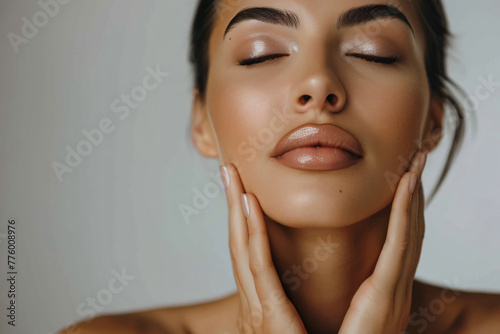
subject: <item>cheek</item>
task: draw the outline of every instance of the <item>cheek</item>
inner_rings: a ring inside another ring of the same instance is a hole
[[[209,103],[209,108],[213,126],[219,144],[221,163],[232,163],[237,166],[240,172],[258,163],[260,157],[270,154],[273,145],[280,137],[280,132],[286,129],[276,122],[274,115],[278,109],[274,99],[280,94],[274,94],[260,85],[246,85],[234,81],[214,82],[216,94],[212,94]]]
[[[399,74],[395,77],[387,76],[380,76],[378,82],[360,82],[356,84],[356,92],[358,97],[353,99],[356,105],[353,109],[360,114],[356,117],[362,121],[359,130],[362,138],[369,142],[364,143],[374,164],[379,168],[381,173],[391,173],[401,176],[405,171],[414,151],[421,146],[422,131],[426,114],[428,110],[429,96],[426,78],[416,73],[408,73],[404,75]]]
[[[288,123],[277,114],[285,108],[290,88],[284,78],[285,74],[277,75],[267,75],[268,80],[229,75],[212,78],[208,87],[208,107],[218,143],[221,164],[234,163],[238,168],[245,190],[256,195],[265,213],[274,220],[284,222],[291,226],[302,227],[312,224],[319,226],[344,226],[365,219],[390,205],[395,188],[406,168],[412,153],[419,145],[420,135],[429,98],[425,79],[414,72],[401,74],[395,71],[389,75],[373,75],[373,81],[366,75],[348,75],[342,81],[348,94],[348,104],[343,112],[330,116],[334,123],[337,116],[340,123],[344,122],[358,139],[367,154],[361,163],[353,168],[329,173],[312,173],[288,169],[270,162],[269,155],[275,144],[284,134],[300,123],[297,119]]]

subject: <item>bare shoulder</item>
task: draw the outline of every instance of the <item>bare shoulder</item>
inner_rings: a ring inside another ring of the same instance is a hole
[[[189,306],[183,309],[184,317],[184,323],[189,330],[189,334],[233,334],[237,333],[237,317],[239,309],[239,297],[238,293],[233,293],[222,298],[215,300]]]
[[[215,334],[231,334],[236,333],[236,317],[238,309],[238,302],[237,295],[233,294],[223,298],[203,303],[174,307],[167,307],[120,314],[111,314],[103,315],[83,321],[61,330],[58,334],[105,334],[118,332],[122,334],[196,334],[200,333]]]
[[[112,333],[131,334],[145,333],[150,334],[186,334],[190,332],[182,328],[182,324],[177,321],[169,318],[173,312],[166,311],[165,316],[169,319],[165,319],[162,323],[147,315],[150,311],[145,312],[138,312],[122,314],[113,314],[103,315],[83,321],[62,329],[58,334],[108,334]]]
[[[464,305],[463,333],[473,333],[496,334],[500,333],[500,293],[498,292],[493,293],[485,292],[462,291],[462,301]]]
[[[416,302],[412,309],[410,316],[410,333],[443,333],[466,334],[472,333],[497,334],[500,332],[500,293],[492,293],[468,291],[456,289],[448,287],[438,286],[427,283],[416,281],[413,292],[413,297]]]

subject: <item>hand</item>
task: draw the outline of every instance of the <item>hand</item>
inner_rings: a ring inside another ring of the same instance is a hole
[[[423,212],[425,203],[421,181],[422,172],[426,162],[427,155],[420,151],[413,159],[409,172],[404,174],[398,185],[392,207],[386,240],[377,263],[373,274],[362,283],[352,300],[338,334],[396,334],[404,332],[408,326],[411,307],[413,281],[420,257],[425,228],[424,216]],[[416,186],[412,197],[409,191],[410,177],[414,172],[416,177]]]
[[[257,199],[253,194],[246,194],[246,202],[242,195],[244,191],[238,172],[232,165],[225,168],[221,166],[221,176],[226,186],[226,192],[229,208],[229,242],[234,276],[238,289],[240,300],[240,306],[237,325],[239,334],[268,334],[284,333],[291,334],[307,334],[303,324],[296,310],[285,294],[271,257],[269,241],[263,214]],[[228,183],[223,178],[226,174]]]

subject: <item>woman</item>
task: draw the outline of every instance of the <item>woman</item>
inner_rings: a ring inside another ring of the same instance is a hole
[[[463,112],[450,91],[445,64],[449,35],[441,1],[368,0],[201,0],[193,25],[191,59],[195,68],[195,82],[191,134],[193,142],[202,156],[219,159],[229,207],[229,243],[238,292],[223,299],[198,305],[105,316],[90,320],[64,332],[101,333],[282,333],[500,333],[500,295],[449,290],[414,280],[424,234],[424,196],[420,180],[427,156],[440,142],[445,120],[445,102],[458,114],[453,145],[442,175],[430,198],[434,196],[457,153],[463,136]]]

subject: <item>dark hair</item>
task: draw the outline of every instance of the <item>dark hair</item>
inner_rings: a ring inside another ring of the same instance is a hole
[[[464,92],[448,75],[446,63],[450,39],[455,36],[449,31],[448,22],[443,5],[441,0],[415,0],[413,2],[421,20],[425,35],[426,45],[425,65],[431,93],[440,98],[443,102],[447,102],[455,114],[452,115],[455,126],[452,143],[446,162],[436,185],[428,199],[426,204],[430,203],[445,179],[452,164],[455,160],[462,145],[465,132],[465,117],[464,110],[453,93],[453,88],[465,96]],[[204,102],[209,71],[209,40],[215,22],[219,0],[199,0],[191,31],[191,35],[189,59],[194,69],[195,83],[195,88],[199,90],[200,98]]]

